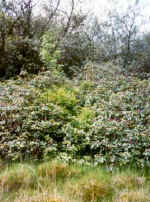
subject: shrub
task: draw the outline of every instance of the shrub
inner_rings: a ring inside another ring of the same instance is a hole
[[[54,70],[58,68],[59,67],[61,67],[58,64],[58,59],[60,58],[61,54],[60,49],[59,51],[57,42],[58,38],[58,32],[59,34],[58,29],[55,33],[55,31],[51,32],[53,31],[47,31],[42,37],[42,41],[40,53],[42,59],[45,65],[46,68],[50,70]]]
[[[41,96],[42,102],[49,103],[53,103],[59,106],[63,109],[69,111],[71,113],[75,113],[76,111],[76,107],[79,101],[78,100],[76,97],[75,92],[71,91],[71,89],[69,90],[64,87],[56,88],[55,86],[53,89],[49,90],[48,90],[42,95]]]
[[[15,81],[1,82],[0,93],[0,158],[7,160],[20,160],[29,158],[36,159],[52,158],[56,157],[65,161],[79,161],[83,163],[92,161],[96,164],[111,164],[112,166],[119,165],[121,166],[133,163],[141,167],[147,166],[150,160],[149,149],[150,148],[149,127],[150,118],[149,101],[149,87],[150,83],[149,80],[140,80],[133,76],[116,75],[116,79],[112,79],[112,75],[108,74],[106,78],[104,77],[98,82],[91,86],[91,83],[78,84],[74,85],[73,82],[67,82],[60,87],[61,82],[52,87],[52,83],[49,80],[50,72],[46,72],[33,78],[33,81],[24,81],[20,79]]]
[[[18,38],[18,40],[8,40],[7,45],[7,51],[1,53],[0,62],[0,67],[1,71],[0,76],[4,76],[7,78],[11,78],[9,77],[19,75],[22,69],[23,70],[27,71],[29,73],[34,73],[32,74],[38,73],[41,68],[42,64],[42,62],[39,56],[39,53],[37,47],[39,44],[34,43],[34,41],[33,40]]]

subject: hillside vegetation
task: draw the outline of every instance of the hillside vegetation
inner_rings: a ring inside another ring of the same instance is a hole
[[[149,170],[150,164],[150,50],[150,33],[148,29],[149,18],[144,17],[142,4],[138,1],[127,2],[127,7],[123,8],[119,0],[108,2],[108,7],[101,19],[92,13],[85,11],[84,1],[76,0],[65,1],[68,6],[64,6],[64,0],[38,1],[36,4],[34,0],[0,0],[0,202],[6,201],[11,202],[150,202],[150,174]]]
[[[1,96],[0,105],[1,114],[0,131],[1,136],[0,141],[0,157],[5,161],[17,161],[30,159],[39,160],[53,158],[61,159],[67,162],[83,161],[83,162],[94,162],[94,164],[99,164],[124,165],[135,164],[140,167],[144,167],[149,165],[150,157],[150,127],[149,129],[150,121],[150,80],[142,80],[132,75],[127,75],[118,68],[114,66],[110,72],[110,63],[102,67],[95,65],[95,74],[93,74],[93,80],[84,80],[85,74],[91,74],[90,70],[84,72],[80,75],[83,79],[70,80],[66,79],[60,74],[45,72],[31,78],[12,80],[1,82],[0,95]]]

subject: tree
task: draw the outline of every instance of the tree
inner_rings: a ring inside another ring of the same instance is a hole
[[[116,60],[116,58],[121,57],[122,65],[124,68],[129,64],[131,64],[134,57],[134,52],[132,51],[134,42],[138,36],[139,34],[140,20],[139,20],[141,16],[140,11],[137,5],[132,5],[134,6],[129,6],[126,10],[121,12],[121,11],[114,7],[113,9],[109,10],[108,11],[107,16],[104,21],[103,19],[101,22],[101,19],[95,18],[92,23],[92,31],[94,36],[94,40],[96,45],[99,50],[99,56],[100,60],[104,61],[111,60]]]
[[[33,15],[33,0],[29,0],[25,1],[13,0],[15,1],[3,1],[0,8],[0,71],[0,76],[7,76],[7,77],[15,75],[20,73],[21,69],[25,69],[32,73],[37,72],[41,63],[37,47],[37,44],[34,43],[33,28],[34,30]]]

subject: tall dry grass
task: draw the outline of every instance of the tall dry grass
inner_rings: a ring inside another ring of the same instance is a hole
[[[149,188],[150,184],[149,178],[149,174],[144,173],[139,173],[138,170],[127,169],[119,170],[115,170],[110,172],[104,167],[91,167],[75,165],[68,165],[68,164],[56,161],[47,161],[37,165],[29,164],[19,164],[8,166],[2,167],[0,174],[0,202],[8,201],[9,202],[149,202],[150,200]]]

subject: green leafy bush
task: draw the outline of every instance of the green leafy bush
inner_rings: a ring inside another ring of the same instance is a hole
[[[58,32],[47,31],[42,37],[42,41],[40,53],[42,59],[44,63],[47,68],[47,69],[54,70],[58,68],[58,59],[60,58],[61,54],[60,50],[58,48],[57,40],[58,36]]]
[[[35,44],[33,40],[26,39],[22,39],[21,37],[17,39],[19,40],[14,40],[12,39],[8,40],[7,45],[7,51],[1,53],[0,62],[0,71],[1,69],[0,77],[5,76],[5,78],[9,78],[13,76],[19,75],[22,70],[24,70],[28,72],[33,74],[38,73],[41,68],[42,64],[43,64],[39,56],[39,53],[37,49],[37,44]]]
[[[0,84],[0,158],[7,160],[20,160],[29,158],[36,159],[52,158],[56,157],[68,161],[74,161],[82,159],[82,162],[91,161],[97,164],[126,165],[134,163],[141,167],[148,165],[150,161],[149,149],[150,147],[150,140],[149,135],[150,129],[149,125],[150,121],[150,95],[150,80],[141,80],[133,76],[116,75],[116,79],[112,79],[112,74],[108,74],[107,77],[102,77],[100,81],[96,83],[80,82],[75,85],[70,80],[63,84],[58,82],[57,86],[51,85],[55,80],[51,74],[47,72],[34,77],[31,81],[25,82],[21,79],[14,81],[8,81]]]
[[[74,112],[75,114],[76,107],[79,101],[78,100],[76,96],[74,91],[70,90],[68,90],[64,87],[56,88],[58,87],[53,87],[53,89],[48,90],[44,93],[41,96],[42,103],[43,102],[48,103],[53,103],[61,107],[65,110],[67,110],[72,113]]]
[[[89,107],[84,107],[81,109],[81,113],[77,116],[77,120],[80,120],[78,121],[82,123],[83,122],[89,122],[89,123],[93,121],[95,117],[95,111],[91,109],[87,108]]]

